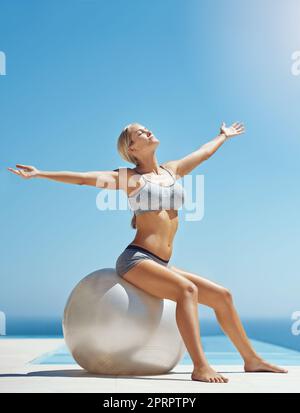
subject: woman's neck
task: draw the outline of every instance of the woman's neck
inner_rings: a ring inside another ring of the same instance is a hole
[[[145,174],[152,173],[154,173],[158,175],[159,173],[160,168],[158,163],[156,159],[152,160],[142,161],[139,161],[135,168],[137,172]]]

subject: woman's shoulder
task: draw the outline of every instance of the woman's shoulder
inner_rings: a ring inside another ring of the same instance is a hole
[[[112,171],[118,172],[119,175],[123,175],[129,177],[127,176],[132,176],[135,172],[133,168],[125,167],[119,167],[115,169]]]
[[[120,176],[120,173],[121,169],[124,177],[123,182],[124,180],[124,189],[128,196],[133,192],[134,192],[133,189],[137,189],[141,187],[142,185],[141,174],[138,174],[135,168],[126,167],[122,168],[118,168],[119,174]]]
[[[161,163],[161,167],[162,166],[170,171],[177,180],[177,161],[173,160],[172,160],[170,161],[166,161],[168,162]]]

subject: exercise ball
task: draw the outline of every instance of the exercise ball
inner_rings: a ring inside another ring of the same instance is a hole
[[[118,276],[114,268],[103,268],[89,274],[78,283],[70,294],[65,307],[62,325],[65,342],[73,357],[79,365],[90,373],[108,375],[150,375],[166,373],[176,366],[185,353],[186,349],[176,323],[176,302],[166,299],[160,299],[140,289]]]

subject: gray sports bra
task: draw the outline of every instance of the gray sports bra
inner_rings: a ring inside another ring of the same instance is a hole
[[[140,174],[146,183],[135,193],[128,197],[129,207],[136,215],[149,211],[153,211],[167,209],[178,209],[184,204],[185,191],[181,184],[177,183],[174,173],[167,168],[160,165],[163,169],[167,170],[174,180],[172,184],[168,186],[164,186],[160,184],[148,180],[144,175]]]

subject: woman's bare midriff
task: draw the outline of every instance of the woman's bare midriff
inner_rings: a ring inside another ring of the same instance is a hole
[[[134,239],[131,243],[142,247],[157,255],[164,260],[169,260],[172,254],[173,244],[173,240],[177,230],[178,224],[178,210],[159,210],[157,211],[148,211],[136,216],[136,226],[137,232]]]
[[[136,216],[136,227],[137,231],[135,237],[131,242],[131,243],[142,247],[155,254],[165,260],[169,260],[172,254],[173,242],[178,226],[178,210],[161,210],[144,212]],[[127,187],[126,189],[127,195],[132,195],[140,190],[141,185],[145,185],[139,175],[136,175],[134,170],[131,170],[127,178],[131,178],[134,174],[138,179],[132,183],[137,187],[128,194],[129,187],[127,182]],[[169,183],[167,184],[172,184],[172,179]]]

